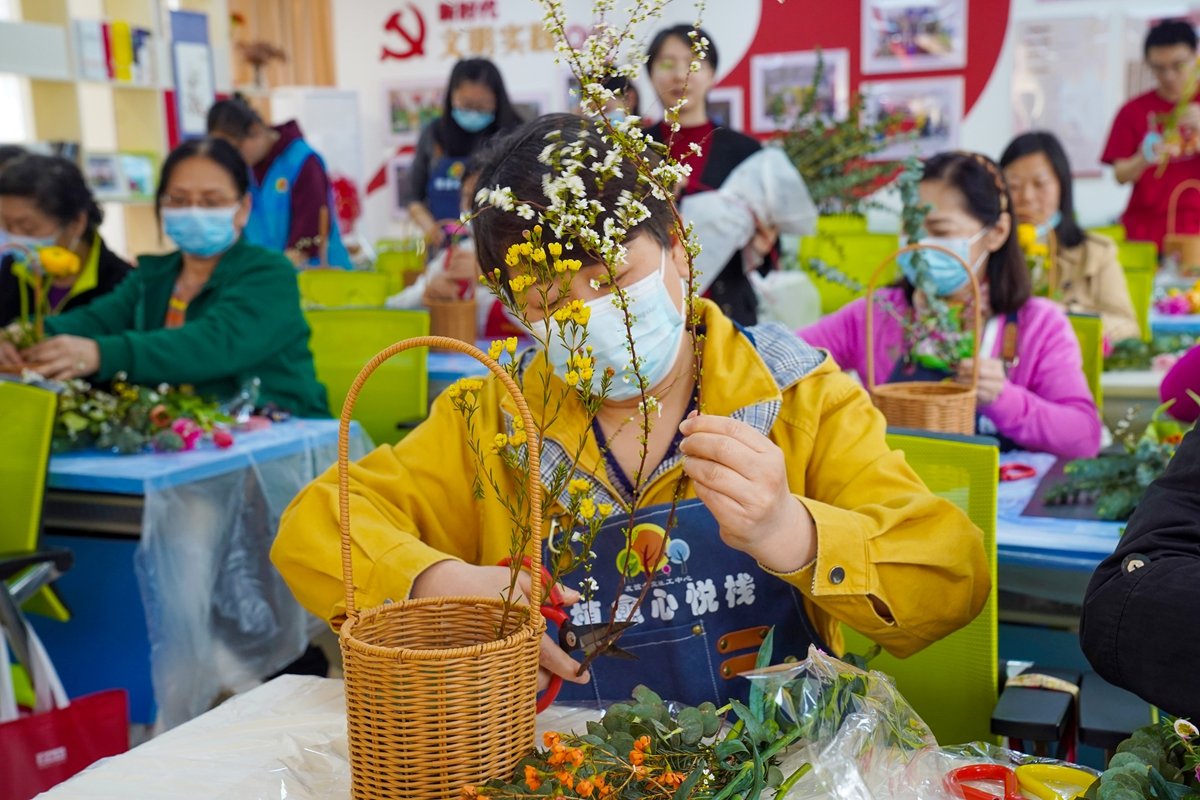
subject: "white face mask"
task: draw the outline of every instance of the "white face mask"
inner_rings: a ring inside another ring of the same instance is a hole
[[[666,252],[664,248],[660,269],[623,290],[633,322],[632,337],[641,366],[640,372],[651,389],[666,379],[678,355],[685,329],[684,318],[668,291],[665,282]],[[586,303],[591,312],[587,328],[587,343],[595,360],[595,373],[599,375],[612,368],[615,376],[606,397],[618,401],[637,398],[641,391],[632,367],[629,349],[629,333],[626,329],[624,313],[615,305],[615,293]],[[556,372],[563,375],[571,353],[555,334],[550,341],[547,355]]]

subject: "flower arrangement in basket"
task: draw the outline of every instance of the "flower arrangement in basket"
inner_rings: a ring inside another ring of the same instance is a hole
[[[637,401],[627,435],[637,436],[641,467],[633,474],[629,532],[638,498],[648,485],[648,446],[660,403],[650,391],[656,380],[636,314],[648,301],[621,280],[629,257],[624,241],[650,214],[647,203],[669,210],[673,235],[682,246],[689,266],[684,315],[691,330],[693,398],[699,409],[700,364],[693,259],[699,247],[669,200],[689,172],[644,134],[637,118],[613,121],[603,109],[613,93],[602,86],[613,75],[637,76],[639,60],[619,67],[612,59],[637,27],[658,16],[666,0],[639,0],[621,24],[609,21],[613,3],[596,2],[593,32],[578,50],[567,45],[567,17],[560,0],[539,0],[558,54],[580,82],[585,118],[572,119],[578,133],[549,137],[537,145],[544,174],[541,201],[519,196],[510,188],[481,181],[471,218],[480,242],[488,238],[478,226],[499,219],[525,227],[498,265],[484,264],[481,281],[524,326],[540,347],[518,355],[516,339],[494,342],[486,353],[455,339],[424,337],[394,344],[367,363],[350,389],[342,412],[338,468],[342,558],[347,617],[339,632],[345,667],[349,745],[355,798],[455,798],[461,787],[510,773],[533,746],[539,652],[545,626],[539,610],[545,597],[569,572],[589,572],[592,542],[614,507],[594,496],[591,482],[577,478],[585,443],[559,443],[550,460],[543,448],[563,409],[579,410],[589,425],[609,395]],[[349,420],[359,391],[371,372],[395,353],[415,347],[440,347],[467,353],[486,365],[495,382],[466,378],[447,390],[447,398],[463,422],[475,466],[474,493],[481,500],[487,492],[503,503],[511,528],[507,586],[495,596],[418,598],[365,609],[356,606],[348,469]],[[581,580],[585,602],[613,611],[593,633],[581,667],[614,645],[650,592],[650,580],[631,603],[593,597],[594,581]],[[480,421],[482,398],[496,398],[499,383],[514,408],[503,431],[484,430]],[[626,570],[664,560],[665,538],[649,551],[627,546]],[[593,342],[588,330],[602,313],[607,332],[619,331],[620,341]],[[567,299],[579,291],[586,258],[594,300]],[[585,200],[584,181],[592,182],[601,197],[611,182],[612,203]],[[670,531],[684,480],[679,478],[666,527]],[[693,72],[708,42],[695,36]],[[544,352],[548,370],[527,368]],[[543,564],[543,537],[551,557]],[[682,101],[667,116],[677,120]]]
[[[60,311],[58,307],[50,307],[49,291],[53,280],[77,275],[81,268],[81,261],[78,255],[70,249],[58,246],[32,248],[15,242],[10,242],[0,249],[4,253],[13,252],[23,257],[13,265],[13,272],[19,282],[20,315],[18,319],[0,331],[0,341],[7,341],[19,350],[32,346],[44,338],[44,319]],[[32,297],[32,303],[28,302],[30,293]]]

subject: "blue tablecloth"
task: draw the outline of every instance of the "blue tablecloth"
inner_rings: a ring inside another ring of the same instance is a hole
[[[145,615],[153,692],[160,727],[170,728],[202,713],[223,693],[245,690],[300,656],[318,623],[300,607],[267,557],[283,511],[296,493],[336,461],[338,423],[334,420],[292,420],[257,432],[238,435],[234,446],[224,450],[206,448],[186,453],[119,456],[94,452],[54,456],[50,466],[50,486],[81,504],[104,502],[113,495],[142,497],[141,534],[129,569],[89,576],[89,593],[68,601],[104,608],[109,587],[136,580]],[[55,660],[77,659],[83,666],[105,648],[106,631],[81,628],[64,631]],[[370,444],[356,423],[351,427],[351,458],[362,457]],[[78,559],[70,577],[81,578],[95,567]],[[102,617],[91,628],[122,625],[122,619]],[[147,653],[116,653],[112,659],[147,659]],[[100,543],[129,548],[129,538]]]
[[[1032,497],[1042,476],[1054,465],[1055,457],[1047,454],[1015,452],[1001,455],[1001,463],[1023,463],[1034,467],[1039,472],[1036,477],[1020,481],[999,483],[998,499],[997,540],[999,565],[1091,573],[1102,559],[1113,552],[1125,523],[1088,520],[1025,516],[1022,512]]]
[[[1200,335],[1200,315],[1167,315],[1152,310],[1150,317],[1150,321],[1153,334],[1183,334]]]

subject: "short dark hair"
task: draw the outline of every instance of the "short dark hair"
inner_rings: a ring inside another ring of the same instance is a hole
[[[79,167],[70,160],[57,156],[27,154],[8,162],[0,173],[0,197],[10,196],[28,199],[42,212],[64,226],[75,222],[81,213],[86,215],[87,223],[85,233],[93,233],[103,221],[103,212],[93,195]]]
[[[10,144],[0,145],[0,170],[11,161],[13,161],[27,154],[27,151],[19,145]]]
[[[986,268],[991,309],[997,315],[1018,311],[1032,295],[1030,273],[1017,239],[1015,221],[1011,214],[1012,203],[1000,169],[987,157],[977,153],[961,152],[946,152],[935,155],[925,162],[921,181],[941,181],[954,188],[964,197],[966,212],[985,226],[995,225],[1006,212],[1012,222],[1008,237],[999,249],[988,256]],[[905,281],[902,285],[911,299],[912,286]]]
[[[1180,19],[1167,19],[1156,24],[1149,30],[1144,41],[1143,53],[1144,57],[1148,57],[1150,49],[1156,47],[1165,47],[1177,45],[1184,45],[1193,51],[1197,49],[1197,35],[1194,27],[1187,21]]]
[[[458,61],[452,69],[444,98],[442,116],[433,123],[434,138],[446,155],[457,157],[470,156],[480,143],[501,131],[512,129],[523,121],[510,100],[501,72],[492,61],[482,58],[469,58]],[[482,131],[474,133],[462,129],[453,119],[451,93],[464,82],[481,83],[491,91],[496,101],[495,117],[492,123]]]
[[[692,33],[698,37],[708,41],[704,60],[716,71],[719,63],[717,48],[714,41],[703,28],[685,24],[680,24],[659,31],[651,41],[647,49],[647,70],[652,71],[654,63],[657,59],[666,41],[671,38],[676,38],[680,40],[690,49],[693,45]]]
[[[1076,247],[1084,241],[1084,234],[1076,219],[1073,204],[1073,184],[1068,156],[1055,134],[1045,131],[1032,131],[1017,136],[1008,146],[1000,158],[1000,166],[1005,169],[1019,158],[1042,153],[1050,163],[1058,183],[1060,194],[1059,210],[1061,218],[1055,230],[1058,241],[1063,246],[1071,248]]]
[[[556,139],[565,145],[583,141],[602,153],[614,146],[604,142],[595,122],[570,114],[560,113],[543,116],[493,141],[479,159],[478,188],[508,187],[519,201],[542,207],[550,203],[543,190],[542,177],[551,173],[551,168],[540,161],[539,156],[546,147],[548,139]],[[601,185],[597,180],[583,180],[587,199],[599,201],[606,210],[595,223],[596,230],[602,230],[605,220],[615,208],[622,191],[629,191],[639,198],[649,211],[649,216],[628,233],[627,241],[643,234],[649,235],[666,248],[671,245],[674,220],[670,200],[655,198],[639,180],[634,165],[622,163],[621,177],[611,177]],[[514,212],[506,212],[491,206],[475,205],[472,229],[481,267],[486,271],[499,267],[508,278],[503,256],[512,244],[523,241],[523,232],[532,225]],[[600,261],[595,253],[584,253],[577,256],[586,263]],[[550,229],[543,230],[543,243],[557,241]],[[648,151],[647,157],[657,158]]]
[[[261,117],[239,93],[230,98],[218,101],[211,106],[207,115],[207,131],[209,135],[218,134],[239,141],[248,137],[256,125],[266,126]]]
[[[249,168],[237,148],[224,139],[212,137],[187,140],[177,146],[167,157],[162,166],[155,199],[156,214],[161,218],[162,201],[174,170],[180,163],[194,157],[201,157],[209,159],[226,171],[236,187],[238,198],[244,197],[249,188]]]

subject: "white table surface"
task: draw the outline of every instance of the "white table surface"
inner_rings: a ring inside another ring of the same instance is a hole
[[[1152,370],[1131,370],[1129,371],[1107,371],[1102,373],[1101,378],[1102,391],[1105,397],[1136,399],[1150,399],[1157,400],[1164,373]]]

